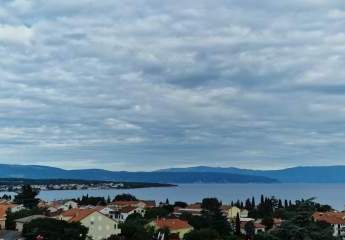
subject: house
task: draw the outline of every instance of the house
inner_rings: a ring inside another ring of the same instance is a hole
[[[140,207],[131,206],[127,206],[122,208],[121,209],[110,212],[111,217],[115,220],[123,222],[127,219],[127,217],[131,215],[132,214],[139,214],[142,216],[144,216],[146,211],[145,210],[144,208]]]
[[[7,215],[7,211],[9,210],[14,212],[18,211],[22,208],[25,208],[21,205],[18,205],[7,202],[2,202],[0,205],[0,230],[3,229],[5,229],[5,224]]]
[[[245,227],[245,225],[249,222],[253,222],[254,224],[255,230],[255,234],[257,234],[261,232],[265,232],[265,226],[260,223],[252,221],[252,220],[248,221],[241,221],[240,224],[241,228],[239,229],[241,229],[241,233],[244,234],[246,234]]]
[[[172,219],[160,218],[161,219],[157,219],[149,223],[148,226],[149,226],[153,227],[156,231],[162,229],[169,229],[170,233],[174,234],[178,234],[179,238],[182,239],[183,239],[184,235],[189,232],[193,230],[193,226],[189,225],[187,221],[184,221],[177,218]]]
[[[66,221],[71,222],[80,222],[81,224],[89,229],[88,236],[94,240],[99,240],[106,239],[112,235],[117,235],[121,233],[121,230],[118,225],[118,222],[112,219],[101,213],[95,208],[87,208],[85,209],[75,208],[62,213],[59,218]]]
[[[119,209],[121,208],[130,206],[131,207],[149,208],[152,208],[156,206],[156,205],[155,201],[149,201],[139,200],[137,201],[115,201],[110,204],[110,206],[113,206]]]
[[[24,224],[28,223],[35,219],[38,219],[47,218],[46,216],[42,215],[34,215],[30,216],[18,219],[15,220],[16,230],[16,231],[21,232],[23,231],[23,228]]]
[[[61,205],[59,209],[61,209],[65,211],[70,209],[77,208],[78,208],[78,203],[72,200],[66,200],[68,201],[64,201],[62,205]]]
[[[248,210],[244,209],[241,209],[235,206],[227,207],[229,206],[223,206],[222,209],[224,214],[229,220],[234,219],[239,215],[241,219],[242,218],[247,218],[248,216]]]
[[[283,222],[284,221],[280,218],[273,218],[273,228],[275,228],[280,227]]]
[[[78,208],[78,203],[74,201],[70,200],[63,200],[61,201],[54,201],[46,204],[47,210],[52,213],[59,211],[59,210],[66,211],[73,208]]]
[[[182,208],[178,207],[174,209],[174,213],[172,213],[176,216],[180,216],[184,213],[186,213],[190,214],[194,216],[201,216],[202,212],[201,204],[191,204],[184,208]]]
[[[312,217],[314,220],[315,221],[322,222],[326,222],[332,225],[333,229],[333,236],[336,237],[343,237],[341,238],[345,239],[345,212],[315,212],[312,216]]]

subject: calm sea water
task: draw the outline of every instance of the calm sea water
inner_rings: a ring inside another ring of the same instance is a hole
[[[177,187],[161,188],[154,188],[119,190],[114,189],[108,190],[79,190],[57,191],[41,191],[39,197],[45,200],[51,200],[72,198],[76,198],[88,194],[91,196],[113,197],[118,194],[123,193],[130,193],[141,199],[164,201],[168,198],[172,202],[177,201],[194,202],[199,201],[203,198],[208,197],[216,197],[226,203],[230,203],[231,201],[242,200],[253,196],[259,201],[261,193],[267,196],[275,196],[283,199],[294,200],[303,198],[305,199],[315,197],[318,202],[330,204],[334,208],[340,210],[344,210],[345,200],[345,184],[286,184],[281,184],[181,184]]]

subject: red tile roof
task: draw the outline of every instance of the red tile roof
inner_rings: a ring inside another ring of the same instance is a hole
[[[345,224],[345,213],[343,212],[315,212],[312,217],[316,221],[322,221],[326,222],[330,224]]]
[[[123,213],[128,213],[138,208],[134,206],[127,206],[122,208],[121,208],[120,212]]]
[[[96,210],[98,209],[92,209],[88,208],[86,209],[74,208],[76,209],[71,209],[62,213],[61,215],[64,217],[69,218],[68,221],[71,222],[78,222],[80,221],[94,212],[98,211]]]
[[[185,221],[175,218],[177,219],[168,219],[162,218],[154,221],[155,226],[160,229],[168,228],[170,230],[177,230],[181,229],[192,228],[188,223],[189,222]]]
[[[0,219],[5,219],[6,217],[6,213],[9,208],[12,208],[17,206],[18,205],[7,203],[1,203],[0,206]]]

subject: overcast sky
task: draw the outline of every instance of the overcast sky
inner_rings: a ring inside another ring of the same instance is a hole
[[[268,0],[257,1],[249,0],[163,0],[97,0],[24,0],[8,1],[1,1],[0,11],[0,163],[51,165],[66,168],[102,168],[116,170],[143,170],[200,165],[229,166],[263,169],[274,169],[300,165],[328,165],[345,164],[345,0],[290,0],[286,1]]]

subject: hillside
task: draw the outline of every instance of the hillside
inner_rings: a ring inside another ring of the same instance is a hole
[[[253,176],[245,174],[209,172],[133,172],[119,171],[117,172],[98,169],[65,170],[65,169],[43,166],[29,165],[16,165],[0,164],[0,176],[3,178],[21,178],[44,179],[50,179],[54,178],[65,179],[105,180],[117,181],[140,182],[171,183],[269,183],[278,182],[274,179],[260,176]]]
[[[280,182],[295,183],[345,183],[345,166],[322,166],[300,167],[296,167],[278,170],[257,170],[243,169],[231,167],[227,168],[215,167],[197,166],[199,167],[181,168],[175,168],[159,170],[159,172],[188,172],[211,173],[222,173],[239,174],[243,174],[255,176],[261,176],[276,179]]]

